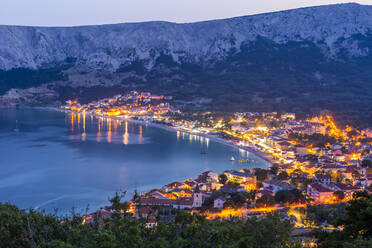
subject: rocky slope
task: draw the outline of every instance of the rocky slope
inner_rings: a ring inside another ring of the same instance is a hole
[[[19,67],[36,69],[41,67],[63,62],[67,59],[75,58],[78,64],[85,64],[92,68],[102,68],[114,71],[121,67],[137,60],[143,61],[147,70],[153,67],[158,57],[162,55],[170,55],[175,62],[194,62],[206,64],[213,63],[217,60],[222,60],[233,53],[238,53],[243,45],[256,41],[258,37],[264,37],[278,44],[303,41],[311,42],[321,49],[323,54],[330,58],[337,58],[341,52],[350,57],[366,56],[371,53],[371,47],[366,47],[360,44],[360,39],[372,33],[372,6],[364,6],[356,4],[341,4],[300,9],[220,20],[182,24],[163,22],[129,23],[112,25],[52,28],[40,27],[0,26],[0,69],[5,70]]]

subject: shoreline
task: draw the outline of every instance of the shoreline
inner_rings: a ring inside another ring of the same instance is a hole
[[[119,117],[110,117],[102,116],[90,113],[86,113],[86,115],[98,118],[105,118],[122,121],[128,121],[133,123],[147,125],[169,131],[174,132],[183,132],[190,135],[195,135],[210,139],[212,141],[232,147],[238,150],[241,149],[245,151],[249,152],[263,160],[269,164],[269,168],[275,163],[269,156],[268,158],[266,153],[259,151],[255,151],[248,147],[244,147],[237,145],[230,141],[218,136],[218,135],[198,133],[197,134],[183,129],[177,128],[173,126],[169,126],[162,124],[155,123],[150,121],[137,120],[133,119],[127,119]],[[56,107],[32,107],[24,106],[23,108],[37,109],[42,111],[47,110],[56,112],[73,113],[79,114],[79,112],[63,109]],[[0,108],[14,108],[12,107],[5,107],[1,106]]]
[[[220,137],[218,135],[199,133],[193,133],[189,131],[179,128],[173,126],[169,126],[164,124],[155,123],[150,121],[139,120],[133,119],[128,119],[120,117],[108,117],[94,114],[90,113],[86,113],[87,116],[92,116],[98,118],[104,118],[122,121],[126,121],[131,122],[137,124],[147,125],[158,128],[168,131],[175,132],[183,132],[190,135],[195,135],[210,139],[211,141],[232,147],[237,150],[241,149],[250,153],[270,164],[268,167],[269,168],[275,163],[263,152],[255,151],[250,148],[240,146],[233,143],[233,142]],[[67,110],[54,107],[34,107],[41,110],[48,110],[67,113],[73,113],[77,114],[80,112],[75,111]]]

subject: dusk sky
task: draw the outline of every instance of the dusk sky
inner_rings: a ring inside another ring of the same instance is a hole
[[[43,26],[64,26],[85,25],[148,21],[158,20],[176,22],[190,22],[231,17],[282,10],[310,6],[349,2],[351,1],[329,0],[0,0],[0,24],[14,25]],[[353,1],[362,4],[372,4],[372,0]]]

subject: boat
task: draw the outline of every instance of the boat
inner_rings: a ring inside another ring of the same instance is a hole
[[[201,150],[200,154],[204,155],[208,153],[207,152],[206,150]]]
[[[235,161],[235,158],[232,156],[230,159],[230,161]]]
[[[13,131],[15,132],[19,132],[20,131],[18,127],[18,120],[16,120],[16,126]]]

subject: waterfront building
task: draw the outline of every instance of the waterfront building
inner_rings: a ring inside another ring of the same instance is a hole
[[[237,171],[232,170],[224,172],[229,182],[230,181],[238,183],[250,182],[255,184],[256,182],[256,176],[250,173]]]

